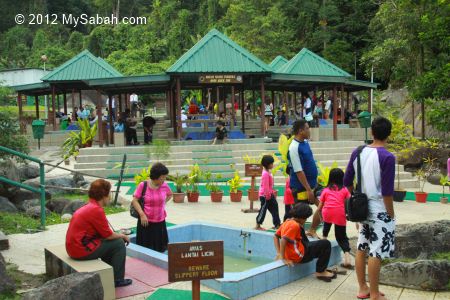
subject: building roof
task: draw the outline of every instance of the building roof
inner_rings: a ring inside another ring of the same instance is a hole
[[[271,63],[268,65],[273,69],[271,70],[276,71],[283,67],[288,61],[287,59],[280,55],[276,57],[275,57]]]
[[[216,29],[212,29],[199,41],[189,50],[176,61],[166,72],[170,74],[183,73],[272,73],[271,69],[267,64],[220,32]]]
[[[351,75],[330,62],[314,53],[306,48],[303,48],[300,52],[295,55],[291,60],[282,67],[276,71],[276,73],[297,75],[316,76],[348,77],[351,77]]]
[[[101,58],[96,57],[87,50],[85,50],[80,53],[60,66],[55,69],[51,72],[43,77],[42,81],[50,82],[59,81],[76,81],[103,78],[118,77],[123,75]]]

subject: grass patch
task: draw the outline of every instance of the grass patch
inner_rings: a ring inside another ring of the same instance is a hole
[[[0,212],[0,230],[7,234],[28,233],[32,233],[40,230],[40,219],[35,219],[30,217],[23,213],[12,213]],[[58,224],[62,223],[61,216],[53,212],[46,216],[46,225],[51,225]]]
[[[432,257],[432,259],[437,260],[445,260],[450,261],[450,252],[442,252],[438,253],[435,253]],[[450,285],[449,286],[450,288]]]
[[[60,199],[77,200],[88,201],[88,197],[89,198],[87,194],[77,193],[69,193],[71,194],[66,193],[62,193],[60,194],[56,194],[52,196],[52,199]]]
[[[417,261],[417,259],[411,258],[395,258],[393,259],[384,259],[381,261],[381,265],[384,266],[393,263],[398,262],[411,263]]]

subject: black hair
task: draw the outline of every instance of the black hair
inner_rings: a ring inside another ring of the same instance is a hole
[[[267,170],[269,166],[269,165],[274,163],[274,159],[273,156],[269,155],[264,155],[261,160],[261,165]]]
[[[218,127],[219,125],[224,126],[225,126],[225,123],[221,120],[220,119],[217,123]]]
[[[169,171],[167,167],[163,164],[158,162],[159,163],[155,163],[151,168],[150,173],[150,179],[155,180],[162,176],[163,175],[168,175],[169,173]]]
[[[330,170],[329,176],[328,183],[327,187],[332,188],[334,185],[338,187],[338,190],[342,189],[343,185],[343,183],[344,173],[342,169],[338,168],[334,168]]]
[[[371,126],[372,134],[374,138],[375,139],[383,141],[387,139],[391,133],[392,125],[390,121],[386,118],[382,117],[376,117],[372,122]]]
[[[293,218],[304,219],[306,220],[308,218],[313,214],[312,209],[309,205],[310,204],[302,203],[298,203],[294,205],[294,207],[290,210],[289,215],[289,216]]]
[[[306,124],[307,124],[306,120],[302,119],[301,120],[297,120],[293,123],[292,132],[295,135],[297,135],[299,131],[304,129]]]

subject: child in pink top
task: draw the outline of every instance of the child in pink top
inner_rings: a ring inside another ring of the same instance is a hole
[[[322,215],[324,223],[323,230],[323,237],[326,239],[333,223],[335,226],[335,236],[338,243],[344,253],[344,263],[340,265],[346,268],[353,269],[350,260],[350,249],[349,242],[346,231],[345,201],[350,197],[350,193],[343,185],[344,172],[339,168],[335,168],[330,171],[327,187],[322,192],[320,198],[320,203],[317,209],[322,211]]]
[[[291,189],[290,188],[290,180],[289,175],[286,180],[284,196],[285,213],[284,215],[283,222],[286,221],[287,218],[289,218],[289,213],[292,208],[293,208],[294,204],[294,200]]]
[[[274,227],[272,228],[277,229],[280,225],[280,221],[278,209],[278,204],[275,197],[273,188],[274,184],[274,180],[272,175],[270,171],[273,167],[274,159],[271,155],[263,155],[261,162],[263,169],[259,191],[259,195],[261,204],[261,207],[258,214],[256,218],[256,225],[255,229],[264,230],[261,226],[263,224],[267,210],[271,213],[273,221]]]

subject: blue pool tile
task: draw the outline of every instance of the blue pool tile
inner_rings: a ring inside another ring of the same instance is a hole
[[[276,288],[279,286],[278,283],[278,269],[274,269],[265,273],[265,280],[268,291],[269,290]]]
[[[266,277],[264,273],[262,274],[261,274],[253,276],[253,295],[256,295],[264,292],[268,290],[267,288]]]
[[[239,282],[237,286],[238,290],[238,299],[246,299],[254,295],[253,292],[253,282],[252,278],[248,278]]]

